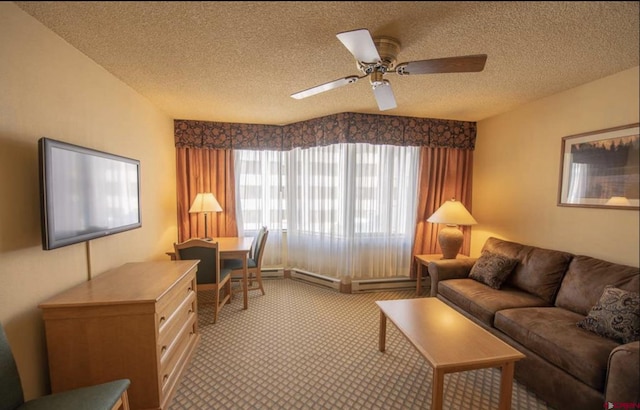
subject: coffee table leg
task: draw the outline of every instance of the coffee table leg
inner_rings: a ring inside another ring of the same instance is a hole
[[[385,346],[386,338],[386,316],[381,309],[380,314],[380,318],[379,339],[379,351],[384,352],[386,348]]]
[[[433,368],[432,383],[432,401],[431,410],[441,410],[443,405],[443,399],[444,377],[444,372]]]
[[[417,272],[416,270],[417,277],[416,292],[416,296],[420,296],[421,292],[421,287],[422,275],[423,265],[421,261],[417,261]]]
[[[502,366],[501,375],[500,399],[499,410],[510,410],[511,408],[512,391],[514,370],[515,362],[512,361],[507,363]]]

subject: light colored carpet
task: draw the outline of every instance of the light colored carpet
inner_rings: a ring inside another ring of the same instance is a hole
[[[264,280],[266,296],[254,291],[249,293],[249,310],[243,310],[241,293],[222,309],[217,324],[212,323],[212,305],[204,303],[208,296],[199,295],[199,327],[202,339],[171,404],[170,410],[196,409],[429,409],[431,402],[431,369],[423,358],[392,323],[388,322],[386,352],[381,354],[378,349],[379,313],[375,300],[414,298],[414,291],[343,294],[311,284],[283,278]],[[445,375],[444,409],[497,409],[499,400],[500,374],[499,369],[485,369]],[[512,409],[548,410],[548,406],[518,382],[514,382]]]

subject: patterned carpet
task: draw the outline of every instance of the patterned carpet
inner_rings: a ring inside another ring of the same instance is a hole
[[[266,296],[254,291],[249,293],[249,310],[242,310],[242,295],[236,295],[231,303],[222,309],[217,324],[212,324],[212,304],[205,304],[207,296],[199,294],[199,326],[202,337],[194,357],[171,404],[170,410],[191,409],[334,409],[429,409],[431,402],[431,369],[421,355],[390,322],[387,326],[386,353],[378,351],[379,310],[374,301],[415,297],[413,291],[404,291],[355,294],[343,294],[316,285],[281,278],[264,280]],[[445,375],[444,409],[498,409],[500,374],[498,369],[485,369]],[[521,384],[514,382],[512,409],[546,410],[550,408]]]

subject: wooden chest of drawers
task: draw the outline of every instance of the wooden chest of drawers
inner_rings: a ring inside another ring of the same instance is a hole
[[[159,261],[151,262],[129,263],[104,273],[40,304],[45,324],[52,392],[58,392],[121,378],[130,378],[129,399],[131,409],[166,409],[179,383],[181,376],[194,352],[198,342],[196,281],[195,276],[198,261]]]

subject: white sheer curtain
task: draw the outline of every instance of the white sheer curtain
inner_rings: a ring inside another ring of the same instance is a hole
[[[286,186],[288,264],[292,267],[340,279],[345,282],[355,279],[392,277],[408,275],[411,259],[411,249],[416,215],[419,148],[361,144],[338,144],[328,146],[288,151]]]
[[[257,236],[260,227],[267,226],[269,230],[268,237],[262,261],[263,267],[274,266],[281,266],[283,262],[283,240],[282,235],[284,219],[285,205],[283,198],[283,156],[286,152],[268,151],[235,150],[236,202],[236,211],[239,236]]]
[[[269,235],[263,261],[264,266],[285,266],[341,279],[346,282],[352,279],[379,278],[409,275],[417,201],[417,185],[420,148],[362,144],[337,144],[328,146],[282,152],[235,150],[238,230],[240,235],[255,235],[262,224],[269,227]],[[282,231],[286,229],[286,241],[283,241]]]

